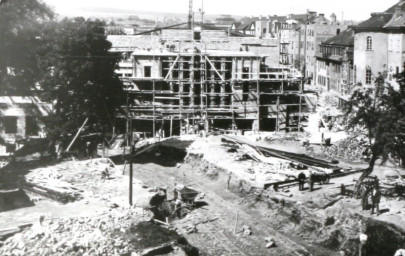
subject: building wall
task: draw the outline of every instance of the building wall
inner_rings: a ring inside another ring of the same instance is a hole
[[[344,25],[313,24],[308,24],[305,32],[305,27],[306,26],[302,25],[295,35],[295,41],[296,43],[294,53],[295,56],[294,60],[301,59],[301,69],[305,63],[306,66],[306,77],[311,77],[316,80],[316,54],[320,53],[320,49],[319,47],[321,43],[334,36],[339,32],[344,31],[348,27]],[[306,34],[306,40],[304,39]]]
[[[401,71],[403,67],[405,53],[403,53],[402,49],[405,49],[404,46],[405,41],[404,39],[405,35],[403,34],[388,34],[388,54],[387,58],[388,64],[388,73],[391,77],[392,79],[392,75],[396,73]]]
[[[364,85],[366,84],[366,72],[367,68],[370,68],[372,75],[372,80],[377,77],[379,72],[383,72],[387,70],[388,58],[388,34],[380,32],[362,32],[355,34],[354,53],[354,64],[356,72],[356,81]],[[367,37],[371,35],[372,41],[372,50],[367,50]]]

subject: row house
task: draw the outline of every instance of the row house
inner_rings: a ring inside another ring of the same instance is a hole
[[[270,16],[266,17],[260,17],[244,18],[239,22],[235,22],[231,27],[231,31],[237,32],[242,34],[247,35],[253,36],[257,38],[279,38],[281,27],[281,25],[285,22],[286,18],[285,16]]]
[[[330,20],[326,18],[324,14],[318,14],[312,11],[310,11],[305,14],[290,14],[280,25],[279,33],[280,43],[280,64],[285,65],[293,66],[305,72],[306,77],[311,79],[315,77],[316,55],[319,51],[319,44],[331,37],[339,33],[347,27],[339,25],[334,14],[330,15]]]
[[[349,28],[348,30],[344,31],[320,44],[320,52],[316,56],[315,84],[322,86],[327,90],[331,92],[337,96],[338,106],[343,106],[348,99],[349,95],[351,95],[354,85],[353,59],[354,41],[354,30]]]
[[[297,21],[293,20],[287,20],[287,21],[281,24],[279,36],[280,40],[280,64],[289,66],[294,65],[294,52],[295,40],[294,40],[296,33],[296,29],[298,25]]]
[[[376,78],[381,74],[390,82],[395,74],[401,72],[405,59],[405,2],[403,0],[382,13],[372,13],[370,18],[353,28],[355,32],[354,43],[354,65],[356,82],[360,85],[372,85]]]
[[[333,20],[331,21],[325,18],[323,14],[319,14],[319,15],[309,20],[307,24],[302,25],[297,29],[297,33],[295,35],[295,55],[294,59],[298,60],[298,63],[295,63],[299,68],[303,70],[305,76],[308,80],[312,82],[315,77],[316,61],[316,55],[320,53],[320,44],[325,41],[334,36],[347,29],[347,25],[342,25]],[[331,18],[334,18],[333,14]]]

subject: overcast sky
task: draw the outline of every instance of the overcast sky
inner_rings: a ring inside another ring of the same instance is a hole
[[[333,11],[341,20],[343,11],[344,15],[344,19],[359,20],[363,20],[369,18],[371,12],[382,12],[399,1],[397,0],[296,0],[245,0],[241,1],[235,0],[204,0],[204,9],[207,14],[225,14],[244,15],[248,16],[253,15],[267,15],[271,14],[284,15],[291,13],[304,13],[307,9],[316,11],[319,13],[325,13],[328,18]],[[188,0],[42,0],[54,7],[57,13],[64,15],[76,14],[78,8],[99,7],[106,7],[129,10],[137,10],[165,12],[188,13]],[[194,11],[198,11],[201,6],[201,0],[194,0]]]

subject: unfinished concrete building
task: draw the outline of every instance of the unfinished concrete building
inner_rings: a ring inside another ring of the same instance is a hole
[[[137,50],[132,53],[132,76],[123,78],[127,84],[129,116],[132,116],[134,130],[138,132],[144,132],[149,135],[159,133],[159,136],[169,136],[195,132],[196,129],[252,130],[271,131],[296,131],[302,128],[307,108],[301,80],[287,69],[270,67],[266,64],[266,56],[244,51],[205,50],[197,43],[192,47],[184,49]]]

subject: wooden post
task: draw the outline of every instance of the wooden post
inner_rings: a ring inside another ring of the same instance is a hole
[[[170,137],[172,137],[173,131],[173,116],[170,116]]]
[[[236,218],[234,228],[234,232],[233,232],[235,236],[236,234],[236,232],[238,220],[238,213],[236,213]]]
[[[153,102],[153,138],[155,138],[156,132],[156,121],[155,104],[155,79],[153,79],[153,90],[152,94],[153,100],[152,98]],[[132,119],[131,120],[132,122]]]
[[[279,99],[279,95],[277,98],[277,132],[279,132],[279,120],[280,122],[279,117],[279,106],[280,102]]]
[[[132,136],[133,132],[132,121],[132,117],[131,115],[130,124],[130,156],[129,163],[130,167],[129,180],[129,203],[132,207],[133,203],[133,158],[132,160],[133,152],[133,140]]]
[[[258,57],[257,62],[258,60],[257,69],[258,67],[257,72],[257,104],[257,130],[260,131],[260,85],[259,80],[260,74],[259,76],[260,68],[260,60]]]

